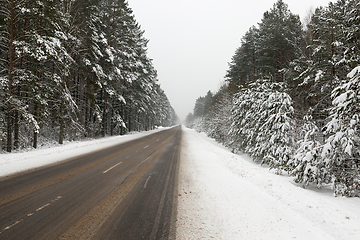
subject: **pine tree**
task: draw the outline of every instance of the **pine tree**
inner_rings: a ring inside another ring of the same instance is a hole
[[[295,177],[295,182],[302,183],[306,186],[310,184],[310,183],[314,183],[318,186],[329,181],[329,174],[325,171],[324,165],[325,165],[321,156],[322,144],[317,140],[317,136],[321,134],[318,128],[312,118],[311,114],[304,116],[304,123],[302,126],[302,139],[297,143],[298,147],[295,152],[293,158],[288,162],[287,166],[290,171],[290,174]]]
[[[206,124],[205,124],[208,135],[228,147],[231,142],[231,138],[229,138],[229,132],[231,127],[232,121],[231,123],[233,93],[229,85],[230,84],[224,84],[217,93],[213,95],[212,101],[207,114],[206,115]]]
[[[286,81],[284,70],[289,68],[289,63],[300,56],[301,52],[301,32],[302,32],[300,19],[298,15],[295,15],[290,12],[287,5],[281,0],[280,0],[275,3],[273,8],[269,11],[265,12],[262,20],[259,24],[258,39],[259,37],[257,52],[261,77],[263,78],[267,78],[277,82]]]
[[[330,98],[331,92],[340,82],[340,79],[344,79],[349,71],[355,67],[354,62],[356,52],[354,47],[356,40],[349,36],[355,36],[348,30],[349,23],[356,20],[351,16],[355,10],[354,5],[354,1],[344,1],[340,0],[334,3],[330,3],[328,6],[317,8],[307,28],[308,36],[311,36],[308,47],[310,54],[305,66],[299,76],[303,81],[301,84],[304,89],[303,92],[308,93],[306,98],[308,103],[308,107],[314,108],[314,120],[322,127],[325,123],[326,115],[323,110],[328,108],[331,104]]]
[[[333,90],[332,94],[333,102],[333,106],[331,109],[330,121],[326,126],[326,133],[328,137],[322,151],[322,156],[324,159],[326,170],[330,173],[333,178],[334,192],[337,194],[349,196],[353,196],[360,193],[360,180],[359,176],[360,170],[360,164],[359,160],[360,154],[359,116],[360,108],[360,67],[357,67],[348,74],[348,79],[340,86]]]
[[[207,112],[210,106],[213,95],[211,92],[212,91],[208,91],[206,95],[203,97],[199,97],[196,101],[194,109],[194,113],[195,117],[200,117],[204,116]]]
[[[250,149],[255,143],[255,139],[257,135],[258,129],[257,121],[253,121],[253,119],[259,116],[257,111],[256,106],[259,105],[259,101],[254,92],[249,88],[243,88],[240,92],[235,94],[233,100],[232,119],[231,117],[232,124],[230,130],[230,134],[233,141],[230,144],[231,148],[241,151],[247,152],[251,151]]]
[[[259,56],[257,54],[258,46],[257,48],[258,38],[258,29],[252,26],[242,39],[240,48],[237,49],[234,56],[233,55],[232,60],[229,65],[229,69],[225,77],[226,77],[228,81],[239,86],[245,87],[249,84],[256,81],[258,76],[257,75],[259,68],[258,60]]]
[[[292,131],[294,127],[292,101],[289,95],[283,91],[281,84],[266,82],[258,82],[251,85],[251,88],[243,90],[234,96],[233,118],[233,123],[230,131],[234,141],[232,145],[235,149],[249,153],[255,160],[263,164],[267,164],[272,168],[276,169],[279,173],[283,170],[288,170],[287,165],[293,153],[293,145],[294,141]]]

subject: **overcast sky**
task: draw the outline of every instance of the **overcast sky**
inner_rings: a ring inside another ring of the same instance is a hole
[[[249,28],[261,21],[264,12],[270,10],[277,0],[128,0],[130,6],[133,10],[136,19],[145,32],[145,37],[150,40],[148,47],[148,56],[153,60],[154,66],[158,73],[159,82],[181,120],[184,120],[187,114],[192,111],[197,98],[204,95],[209,91],[216,92],[222,83],[232,57],[239,46],[241,39]],[[302,21],[309,14],[310,10],[320,6],[326,6],[330,0],[284,0],[289,6],[291,12],[300,15]]]

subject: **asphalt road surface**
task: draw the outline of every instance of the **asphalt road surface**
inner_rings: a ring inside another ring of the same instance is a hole
[[[0,179],[0,239],[138,239],[175,239],[175,228],[177,193],[177,180],[181,135],[181,127],[175,127],[170,129],[161,131],[145,137],[89,154],[78,157],[50,166],[20,174],[11,177]]]

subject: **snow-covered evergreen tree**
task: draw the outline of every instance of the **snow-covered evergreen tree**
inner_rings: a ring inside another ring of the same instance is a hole
[[[256,48],[258,65],[262,78],[270,79],[275,82],[287,81],[284,69],[288,69],[291,61],[297,58],[301,55],[301,50],[300,45],[302,41],[301,30],[301,22],[299,16],[290,12],[288,5],[281,0],[278,0],[270,10],[264,13],[263,18],[259,24],[258,36],[258,40],[256,43]]]
[[[222,86],[218,92],[212,97],[212,102],[208,112],[205,117],[206,121],[206,126],[205,124],[207,134],[219,142],[227,146],[231,143],[231,139],[229,134],[232,121],[231,122],[232,116],[232,107],[233,94],[229,85],[226,84]]]
[[[301,96],[297,104],[297,108],[302,114],[301,118],[307,111],[309,107],[313,108],[313,118],[319,127],[323,127],[326,122],[327,115],[324,110],[331,106],[331,91],[340,84],[340,80],[345,78],[347,73],[358,64],[359,48],[358,40],[359,30],[355,27],[360,21],[356,14],[359,13],[359,5],[358,1],[348,0],[338,0],[340,1],[330,2],[328,6],[318,7],[315,11],[306,27],[304,34],[307,46],[303,50],[303,55],[299,59],[295,59],[292,64],[296,86],[293,86],[295,95]]]
[[[241,45],[236,51],[233,57],[231,62],[229,64],[229,68],[225,77],[230,82],[239,86],[245,86],[256,81],[257,79],[259,69],[258,58],[259,58],[258,53],[258,43],[259,39],[258,32],[259,31],[254,25],[245,34],[241,41]]]
[[[289,95],[283,91],[281,84],[272,83],[266,82],[252,84],[250,88],[242,91],[234,96],[233,123],[231,133],[234,139],[233,146],[238,146],[240,150],[244,151],[250,154],[255,160],[267,165],[279,171],[283,170],[287,170],[287,164],[293,153],[293,142],[294,144],[293,133],[294,126],[292,102]]]
[[[287,162],[292,158],[294,141],[293,137],[294,121],[293,116],[294,110],[292,106],[292,101],[289,95],[280,87],[275,84],[270,86],[271,90],[265,93],[264,100],[259,110],[261,115],[260,119],[261,125],[257,139],[257,143],[254,149],[254,153],[260,153],[263,157],[262,163],[267,163],[272,168],[283,170],[287,170]]]
[[[311,115],[306,115],[304,118],[304,122],[301,129],[303,138],[297,143],[298,147],[293,155],[293,158],[288,162],[287,166],[290,171],[290,174],[295,177],[295,182],[302,183],[306,186],[310,183],[314,183],[320,186],[325,182],[329,180],[328,175],[324,168],[324,163],[322,157],[321,158],[322,144],[318,140],[318,136],[322,134],[313,120]]]
[[[348,75],[348,79],[341,85],[332,91],[333,106],[330,110],[330,121],[326,126],[325,134],[329,135],[323,148],[322,155],[326,164],[325,165],[326,170],[331,174],[335,193],[336,194],[351,196],[360,193],[360,136],[359,132],[360,122],[360,66],[353,69]]]
[[[234,150],[238,150],[242,151],[249,152],[256,142],[256,138],[258,130],[258,122],[253,120],[259,118],[259,113],[256,108],[260,104],[259,102],[260,100],[256,96],[255,92],[248,88],[244,88],[238,93],[234,95],[232,114],[232,124],[230,130],[230,134],[232,138],[231,146]]]

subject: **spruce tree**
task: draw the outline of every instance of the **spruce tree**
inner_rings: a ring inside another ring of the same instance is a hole
[[[359,159],[360,155],[360,145],[359,126],[360,120],[359,116],[360,108],[360,67],[356,67],[348,74],[347,79],[338,87],[332,91],[333,106],[330,111],[330,120],[325,127],[326,128],[325,133],[329,135],[323,148],[322,155],[326,170],[332,177],[335,194],[350,196],[353,196],[360,193],[360,180],[359,176],[360,170],[360,163]]]
[[[236,51],[229,66],[229,70],[227,72],[226,77],[228,81],[239,86],[245,87],[249,84],[254,82],[257,80],[259,67],[258,61],[258,57],[257,52],[258,48],[257,44],[259,39],[258,38],[258,31],[255,27],[249,28],[249,30],[241,40],[241,45]]]
[[[287,5],[282,0],[278,0],[270,11],[265,12],[262,20],[259,24],[258,39],[259,39],[258,44],[257,53],[259,57],[258,59],[260,66],[260,73],[263,78],[271,79],[275,82],[281,82],[286,80],[285,74],[285,70],[289,68],[289,63],[300,56],[301,52],[301,48],[300,48],[302,39],[301,34],[302,33],[301,24],[299,16],[291,13]]]

